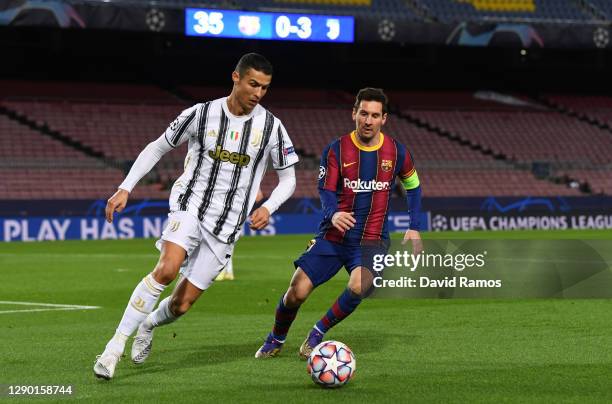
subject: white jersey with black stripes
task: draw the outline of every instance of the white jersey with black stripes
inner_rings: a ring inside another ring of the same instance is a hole
[[[298,163],[298,158],[291,141],[281,121],[258,104],[249,115],[235,116],[228,110],[226,97],[197,105],[183,111],[176,120],[171,123],[163,135],[172,148],[188,141],[188,152],[185,164],[185,172],[175,181],[170,198],[170,207],[172,211],[188,211],[198,216],[208,230],[221,241],[231,243],[235,241],[243,224],[255,201],[256,195],[270,158],[275,169],[281,170]]]

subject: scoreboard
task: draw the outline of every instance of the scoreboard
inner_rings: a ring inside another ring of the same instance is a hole
[[[339,42],[350,43],[354,42],[354,16],[336,16],[304,14],[254,12],[227,10],[188,8],[185,11],[185,34],[189,36],[196,36],[229,38],[302,41],[323,42]]]

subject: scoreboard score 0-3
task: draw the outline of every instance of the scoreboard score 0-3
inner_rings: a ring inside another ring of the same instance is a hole
[[[326,42],[339,42],[350,43],[354,42],[354,16],[335,16],[308,14],[274,13],[255,12],[209,9],[186,8],[185,13],[185,34],[189,36],[275,40]]]

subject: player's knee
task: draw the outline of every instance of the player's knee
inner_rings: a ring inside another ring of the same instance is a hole
[[[355,296],[362,296],[362,283],[360,279],[356,279],[358,280],[351,280],[349,283],[348,288],[351,293]]]
[[[362,295],[362,289],[360,285],[358,286],[349,287],[349,289],[352,295],[361,297]]]
[[[306,300],[313,288],[313,284],[310,280],[301,269],[298,269],[294,274],[285,298],[285,304],[289,307],[299,307]]]
[[[167,285],[173,281],[176,277],[178,273],[181,264],[168,259],[160,259],[154,270],[153,275],[156,281],[162,284]]]
[[[171,300],[170,305],[170,309],[172,313],[177,317],[184,315],[192,306],[193,302],[174,296]]]
[[[308,292],[303,289],[298,288],[294,287],[290,287],[285,296],[285,305],[289,307],[294,308],[299,306],[304,303],[308,296]]]

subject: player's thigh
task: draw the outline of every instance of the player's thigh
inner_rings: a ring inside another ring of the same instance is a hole
[[[159,262],[171,264],[177,266],[177,271],[187,256],[187,251],[181,246],[173,242],[169,241],[165,241],[162,246],[160,255]]]
[[[288,293],[290,294],[289,298],[292,298],[292,300],[304,301],[309,295],[314,288],[314,286],[312,282],[306,274],[299,266],[295,271],[290,282]]]
[[[314,242],[294,263],[295,269],[300,268],[313,284],[314,288],[330,279],[342,268],[343,264],[338,248],[340,247],[324,239],[316,239]]]
[[[346,269],[349,274],[348,288],[354,293],[363,297],[367,295],[373,286],[373,279],[377,275],[373,269],[373,256],[380,254],[386,254],[389,247],[387,240],[381,240],[357,246],[350,246],[342,250],[343,253],[342,258]]]
[[[199,224],[196,218],[187,212],[178,211],[169,213],[169,219],[160,239],[156,243],[157,248],[161,251],[160,257],[153,273],[154,278],[160,283],[167,284],[176,278],[180,267],[186,258],[198,246],[200,235]]]
[[[183,247],[169,241],[164,241],[161,247],[161,254],[152,274],[154,279],[161,284],[167,285],[173,281],[179,272],[180,267],[186,256],[186,252]]]
[[[164,254],[165,245],[171,243],[183,249],[185,253],[183,257],[191,255],[194,250],[199,246],[202,237],[198,218],[193,215],[189,212],[183,211],[175,211],[169,213],[168,220],[161,237],[156,243],[156,247]]]

